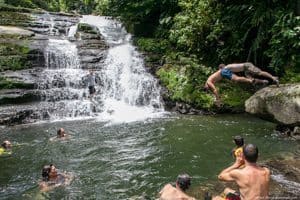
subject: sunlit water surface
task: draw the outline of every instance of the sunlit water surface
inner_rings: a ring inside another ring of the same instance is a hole
[[[223,115],[219,116],[175,116],[167,118],[121,124],[109,124],[97,121],[77,121],[46,123],[30,125],[25,125],[9,128],[1,128],[0,140],[9,139],[14,143],[13,156],[0,158],[0,199],[128,199],[143,196],[153,200],[165,183],[174,181],[179,173],[186,172],[193,176],[192,187],[196,187],[216,179],[216,175],[231,162],[230,151],[233,147],[232,136],[239,134],[243,135],[246,141],[257,144],[260,150],[261,160],[273,157],[280,152],[293,151],[295,147],[294,142],[270,136],[275,125],[258,119],[243,115],[236,115],[228,116]],[[72,173],[75,177],[71,185],[53,190],[45,194],[39,192],[37,185],[41,177],[41,170],[42,166],[49,163],[54,163],[59,169]],[[62,141],[52,141],[48,139],[56,135],[56,130],[62,126],[71,135],[70,139]]]

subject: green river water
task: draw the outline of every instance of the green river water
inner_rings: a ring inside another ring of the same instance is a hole
[[[229,153],[233,147],[232,136],[240,134],[244,136],[245,140],[258,145],[260,152],[260,160],[271,158],[281,152],[291,152],[295,150],[296,142],[272,136],[275,124],[245,115],[192,116],[177,115],[169,117],[125,124],[109,124],[92,120],[44,123],[29,125],[24,125],[7,128],[1,127],[0,140],[9,139],[14,143],[12,156],[0,157],[0,199],[128,199],[143,196],[149,199],[155,199],[159,191],[166,183],[173,182],[179,173],[186,172],[192,176],[192,188],[217,179],[216,175],[233,161]],[[41,170],[44,164],[54,163],[58,169],[72,173],[75,178],[69,186],[59,188],[47,193],[40,193],[37,185],[41,177]],[[62,126],[71,136],[68,140],[48,140],[56,135],[56,130]]]

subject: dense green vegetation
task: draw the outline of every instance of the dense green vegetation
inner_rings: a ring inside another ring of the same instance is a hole
[[[58,12],[61,11],[65,12],[76,11],[87,14],[92,12],[96,5],[96,2],[93,0],[0,0],[0,3],[3,3],[11,5],[17,7],[21,7],[35,9],[39,8],[50,11],[54,11]]]
[[[29,48],[25,45],[20,45],[9,43],[0,42],[0,72],[6,70],[19,70],[27,68],[29,68],[31,64],[28,60],[28,55],[30,52]]]
[[[207,76],[214,71],[219,63],[226,63],[250,61],[264,70],[281,77],[281,82],[299,82],[300,62],[300,19],[297,1],[265,0],[267,1],[255,0],[166,0],[162,1],[148,0],[143,1],[125,0],[118,1],[114,0],[107,0],[101,7],[101,13],[120,17],[130,31],[136,35],[136,43],[140,49],[149,53],[149,60],[153,63],[162,63],[156,72],[162,82],[169,90],[171,99],[188,103],[201,108],[212,109],[212,97],[201,90]],[[242,108],[245,100],[257,89],[247,85],[235,84],[225,81],[218,85],[222,95],[223,102],[227,107]]]
[[[281,82],[300,82],[300,76],[300,2],[291,0],[284,1],[278,0],[198,0],[145,0],[141,1],[135,0],[47,0],[43,1],[35,0],[0,0],[0,2],[16,6],[31,8],[40,8],[52,11],[61,11],[68,12],[73,11],[81,13],[92,13],[119,17],[130,32],[135,35],[135,43],[143,51],[147,52],[146,62],[151,66],[161,81],[168,89],[170,93],[170,99],[185,102],[201,108],[212,109],[213,101],[211,96],[202,91],[202,87],[208,75],[214,71],[219,63],[243,62],[248,61],[271,73],[280,77]],[[250,96],[255,88],[244,85],[234,84],[225,80],[222,84],[218,84],[224,104],[230,107],[243,107],[244,100]]]

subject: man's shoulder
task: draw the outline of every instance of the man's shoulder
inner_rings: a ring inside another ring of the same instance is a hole
[[[175,188],[169,183],[170,184],[166,184],[162,189],[160,193],[167,191],[175,190]]]

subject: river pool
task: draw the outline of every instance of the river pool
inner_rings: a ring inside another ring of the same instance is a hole
[[[232,161],[230,152],[233,147],[232,137],[236,135],[243,135],[246,141],[257,144],[260,151],[260,160],[271,158],[281,152],[292,152],[297,145],[294,141],[281,139],[272,135],[275,124],[271,123],[246,115],[189,116],[173,115],[161,118],[129,123],[114,124],[93,120],[54,122],[18,126],[6,128],[1,127],[0,141],[7,139],[13,142],[13,155],[0,158],[0,199],[128,199],[142,196],[153,200],[165,183],[174,182],[179,173],[186,172],[192,176],[192,188],[216,179],[217,174]],[[75,178],[69,186],[59,188],[47,193],[40,193],[37,185],[41,177],[41,170],[44,164],[54,163],[59,169],[73,174]],[[70,135],[70,139],[50,141],[49,138],[56,136],[56,130],[62,126]]]

